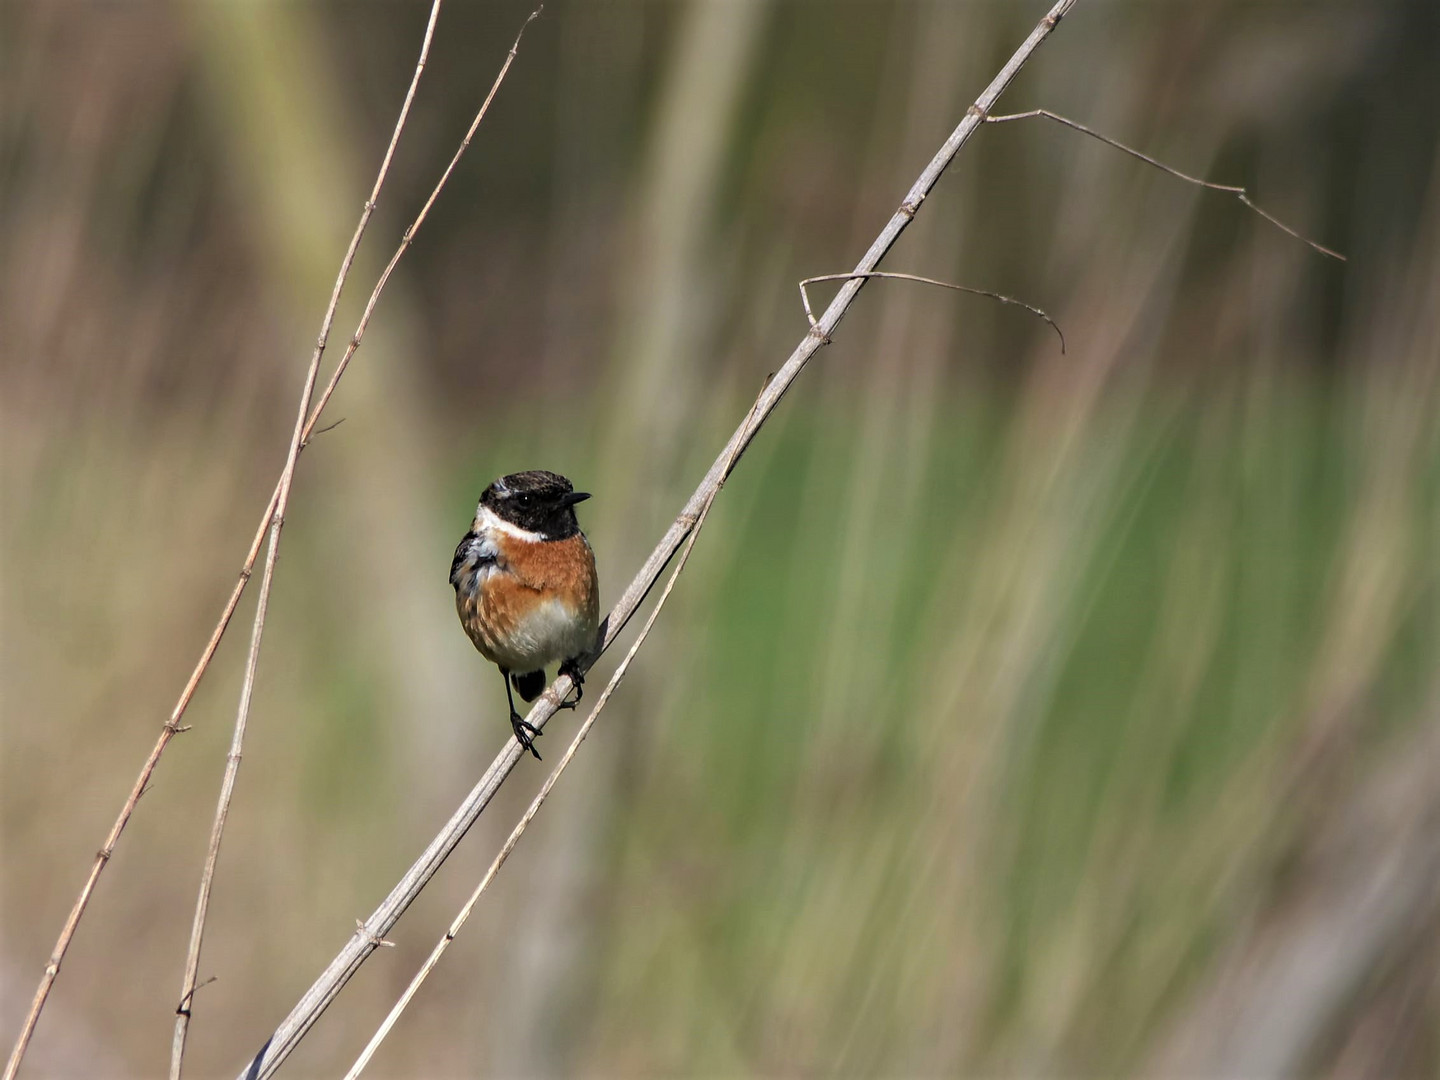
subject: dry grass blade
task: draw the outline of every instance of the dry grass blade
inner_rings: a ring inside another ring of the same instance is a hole
[[[684,568],[723,481],[710,492],[660,596],[634,641],[569,745],[478,884],[449,927],[345,1076],[343,1080],[355,1080],[367,1065],[380,1045],[468,920],[479,900],[494,879],[545,802],[625,675],[640,648],[648,637]],[[747,425],[752,422],[759,403],[758,397],[745,421]]]
[[[116,820],[96,856],[86,880],[72,907],[49,959],[6,1067],[3,1080],[14,1080],[68,948],[104,868],[113,854],[119,839],[171,739],[188,728],[179,723],[217,649],[247,583],[259,551],[274,504],[273,495],[236,583],[217,623],[188,681],[140,771]]]
[[[865,274],[847,273],[819,275],[807,278],[799,283],[805,313],[812,328],[817,326],[812,310],[807,289],[810,284],[831,281],[844,281],[856,278],[877,278],[906,281],[930,285],[993,299],[1001,303],[1020,307],[1045,321],[1055,332],[1060,341],[1062,355],[1066,350],[1065,338],[1058,324],[1042,309],[1017,299],[994,291],[961,285],[906,273],[892,272],[870,272]]]
[[[213,880],[228,812],[238,773],[279,547],[299,453],[345,364],[358,347],[365,328],[362,321],[312,417],[311,404],[320,366],[341,293],[386,178],[425,67],[442,1],[433,0],[417,63],[377,176],[341,265],[306,374],[283,470],[268,512],[269,540],[232,736],[200,884],[173,1035],[170,1080],[179,1080],[198,975],[199,961]],[[366,304],[366,321],[398,257],[398,252]],[[407,244],[415,226],[406,233]]]
[[[867,279],[917,213],[918,208],[1005,89],[1077,0],[1059,0],[1023,41],[926,166],[831,303],[769,382],[748,419],[737,428],[679,515],[664,534],[612,610],[603,627],[599,649],[583,664],[586,668],[612,644],[691,533],[706,506],[793,382],[811,359],[829,339]],[[523,751],[513,737],[440,831],[372,915],[339,952],[239,1075],[245,1080],[262,1080],[275,1072],[440,868],[516,765]],[[525,720],[540,730],[573,686],[568,677],[562,675],[532,708]]]
[[[368,325],[379,297],[395,268],[429,214],[435,202],[469,146],[517,55],[520,42],[529,26],[543,12],[543,2],[528,15],[516,37],[471,124],[453,156],[383,271],[367,303],[354,336],[317,401],[314,413],[307,425],[303,442],[308,443],[321,412],[329,401],[340,378],[346,369]]]
[[[307,374],[296,425],[283,471],[260,522],[234,588],[202,653],[101,848],[57,940],[4,1072],[4,1080],[15,1078],[43,1008],[96,884],[170,740],[185,729],[180,722],[223,637],[249,579],[267,530],[271,532],[271,552],[275,548],[298,452],[309,437],[328,394],[307,421],[313,389],[344,286],[382,188],[426,62],[442,0],[433,0],[422,42],[420,56],[375,181],[342,262],[324,316]],[[177,1034],[188,1013],[196,985],[189,961],[177,1019]],[[273,558],[267,555],[267,577]],[[359,342],[352,341],[350,353]],[[252,651],[259,645],[253,640]]]
[[[1307,245],[1319,253],[1342,262],[1348,261],[1346,256],[1307,237],[1278,219],[1251,200],[1246,187],[1216,183],[1192,176],[1075,121],[1045,109],[1035,109],[1020,113],[1001,115],[985,115],[984,120],[988,123],[1000,123],[1037,118],[1045,118],[1082,133],[1123,152],[1176,178],[1209,190],[1232,194],[1244,205],[1285,233]]]

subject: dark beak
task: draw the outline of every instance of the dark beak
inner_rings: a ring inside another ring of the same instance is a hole
[[[591,498],[590,493],[582,492],[571,492],[563,496],[561,500],[562,505],[567,506],[572,506]]]

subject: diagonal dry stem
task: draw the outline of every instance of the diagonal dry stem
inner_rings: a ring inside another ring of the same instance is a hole
[[[1080,123],[1045,109],[1035,109],[1019,113],[1002,115],[984,115],[985,123],[1000,123],[1037,118],[1045,118],[1087,135],[1179,179],[1206,189],[1234,195],[1241,203],[1282,231],[1307,245],[1317,252],[1342,262],[1347,261],[1346,256],[1307,237],[1278,219],[1252,201],[1245,187],[1218,183],[1194,177]]]
[[[923,170],[828,307],[775,374],[749,416],[733,434],[679,515],[666,531],[611,612],[602,629],[600,647],[582,666],[587,668],[614,641],[693,530],[705,508],[765,421],[815,353],[828,341],[865,282],[913,218],[936,182],[1022,67],[1077,0],[1058,0],[1012,55]],[[524,753],[512,737],[455,813],[371,916],[355,933],[240,1073],[241,1080],[260,1080],[273,1075],[424,888],[470,828]],[[568,676],[561,676],[531,709],[526,721],[538,729],[543,727],[573,686]]]
[[[400,1016],[470,917],[480,898],[490,885],[547,799],[559,778],[568,766],[621,681],[656,622],[688,560],[695,543],[724,480],[710,492],[700,512],[660,596],[633,643],[572,740],[563,756],[550,774],[480,881],[447,930],[342,1080],[355,1080],[367,1065]],[[759,401],[758,397],[745,421],[746,426],[753,420]]]
[[[3,1074],[4,1080],[15,1078],[61,965],[97,883],[172,737],[186,729],[180,722],[212,660],[250,578],[267,530],[271,533],[271,552],[275,549],[298,453],[308,440],[335,380],[306,422],[313,389],[343,288],[382,188],[426,62],[442,0],[433,0],[422,42],[420,56],[376,178],[338,272],[306,376],[297,421],[282,474],[258,526],[235,585],[202,653],[106,838],[71,909],[47,964]],[[194,972],[187,960],[187,973],[177,1023],[177,1039],[183,1043],[179,1025],[186,1019],[195,989]],[[252,672],[247,664],[246,701]],[[267,577],[274,558],[267,555]],[[359,343],[353,339],[346,359]],[[252,652],[258,648],[258,634],[252,644]]]
[[[993,299],[1001,303],[1020,307],[1048,323],[1059,337],[1062,355],[1066,350],[1065,338],[1058,324],[1042,309],[1009,296],[990,290],[956,284],[911,274],[895,272],[871,272],[863,274],[851,273],[828,274],[809,277],[799,283],[803,306],[810,326],[815,329],[817,323],[813,314],[808,294],[808,286],[815,283],[834,281],[846,281],[858,278],[877,278],[906,281],[930,285]]]

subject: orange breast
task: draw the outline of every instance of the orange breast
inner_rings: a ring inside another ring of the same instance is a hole
[[[498,558],[477,592],[457,591],[457,608],[461,621],[479,652],[497,665],[521,673],[581,654],[593,646],[598,622],[598,582],[592,552],[582,533],[562,541],[529,542],[504,534],[492,534]]]
[[[582,532],[564,540],[528,543],[502,534],[497,537],[501,563],[526,586],[558,599],[578,615],[596,623],[598,619],[598,582],[593,554]]]

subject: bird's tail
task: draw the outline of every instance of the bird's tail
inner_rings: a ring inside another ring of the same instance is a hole
[[[537,671],[521,674],[511,674],[511,680],[515,690],[525,702],[532,702],[542,693],[546,685],[546,679],[544,670]]]

